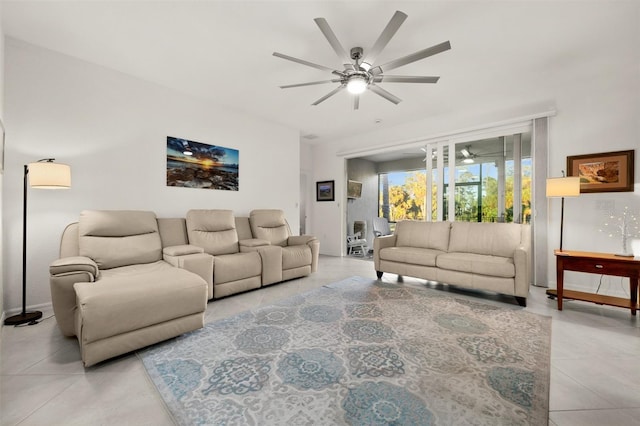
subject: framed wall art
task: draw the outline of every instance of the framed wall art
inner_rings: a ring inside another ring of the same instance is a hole
[[[320,181],[316,182],[316,201],[335,201],[334,180],[329,181]]]
[[[572,156],[567,156],[567,172],[568,176],[578,176],[580,179],[580,193],[586,193],[609,192],[619,192],[634,191],[634,150],[629,150],[625,151],[620,151]]]
[[[360,182],[352,180],[348,180],[347,193],[347,198],[350,199],[354,199],[361,198],[362,192],[362,182]]]
[[[238,191],[239,187],[239,150],[167,136],[167,186]]]

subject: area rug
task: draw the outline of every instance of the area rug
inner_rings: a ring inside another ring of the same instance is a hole
[[[351,278],[207,325],[202,329],[139,352],[148,373],[178,424],[185,425],[543,425],[548,423],[551,319],[527,312],[517,307],[502,307],[432,289],[387,283],[359,277]]]

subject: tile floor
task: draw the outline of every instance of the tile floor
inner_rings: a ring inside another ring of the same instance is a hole
[[[0,425],[172,425],[172,419],[147,377],[141,362],[135,354],[126,355],[88,369],[82,368],[76,339],[62,337],[50,312],[44,312],[45,321],[35,326],[16,328],[3,326],[0,344]],[[640,319],[631,316],[629,311],[579,302],[566,302],[563,312],[556,311],[555,301],[547,299],[543,289],[533,287],[526,310],[553,317],[552,335],[550,407],[549,419],[552,426],[579,425],[640,425]],[[354,275],[376,278],[371,262],[359,259],[321,256],[319,272],[303,278],[209,303],[205,319],[210,322]],[[487,295],[483,293],[472,295],[489,303],[516,305],[513,298]],[[425,285],[425,281],[405,278],[403,285]],[[396,282],[396,275],[385,274],[384,281]],[[444,287],[445,291],[469,294]]]

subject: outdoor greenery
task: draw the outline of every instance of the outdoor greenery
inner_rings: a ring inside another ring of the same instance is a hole
[[[472,221],[493,222],[501,220],[508,222],[513,222],[513,191],[514,177],[513,162],[507,162],[505,180],[505,211],[498,212],[498,182],[496,178],[491,176],[491,167],[495,167],[492,163],[476,164],[474,170],[458,167],[456,171],[455,202],[455,221]],[[423,170],[405,171],[404,183],[400,184],[392,184],[388,182],[388,176],[380,175],[379,212],[380,216],[385,216],[385,187],[388,187],[388,219],[393,222],[405,219],[425,220],[426,184],[426,172]],[[523,163],[522,170],[522,222],[529,223],[531,216],[531,166],[529,161]],[[436,184],[432,192],[432,217],[436,217],[438,198]],[[446,199],[444,209],[446,220],[447,210]],[[448,188],[445,179],[445,195]],[[443,175],[448,176],[447,168]],[[482,176],[484,170],[486,176]]]

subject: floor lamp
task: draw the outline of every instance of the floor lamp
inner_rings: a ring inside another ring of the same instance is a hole
[[[69,189],[71,181],[70,167],[64,164],[54,163],[54,159],[44,159],[37,162],[24,165],[23,204],[23,243],[22,266],[22,313],[6,318],[4,322],[5,325],[18,325],[28,323],[32,323],[42,317],[42,312],[38,311],[26,312],[26,256],[27,252],[26,248],[27,230],[27,205],[28,183],[32,188],[49,189]]]
[[[560,234],[560,245],[559,250],[563,251],[563,233],[564,211],[564,197],[575,197],[580,195],[580,177],[564,177],[564,171],[563,173],[563,177],[555,178],[548,178],[546,181],[546,196],[549,198],[561,198],[561,211]]]

